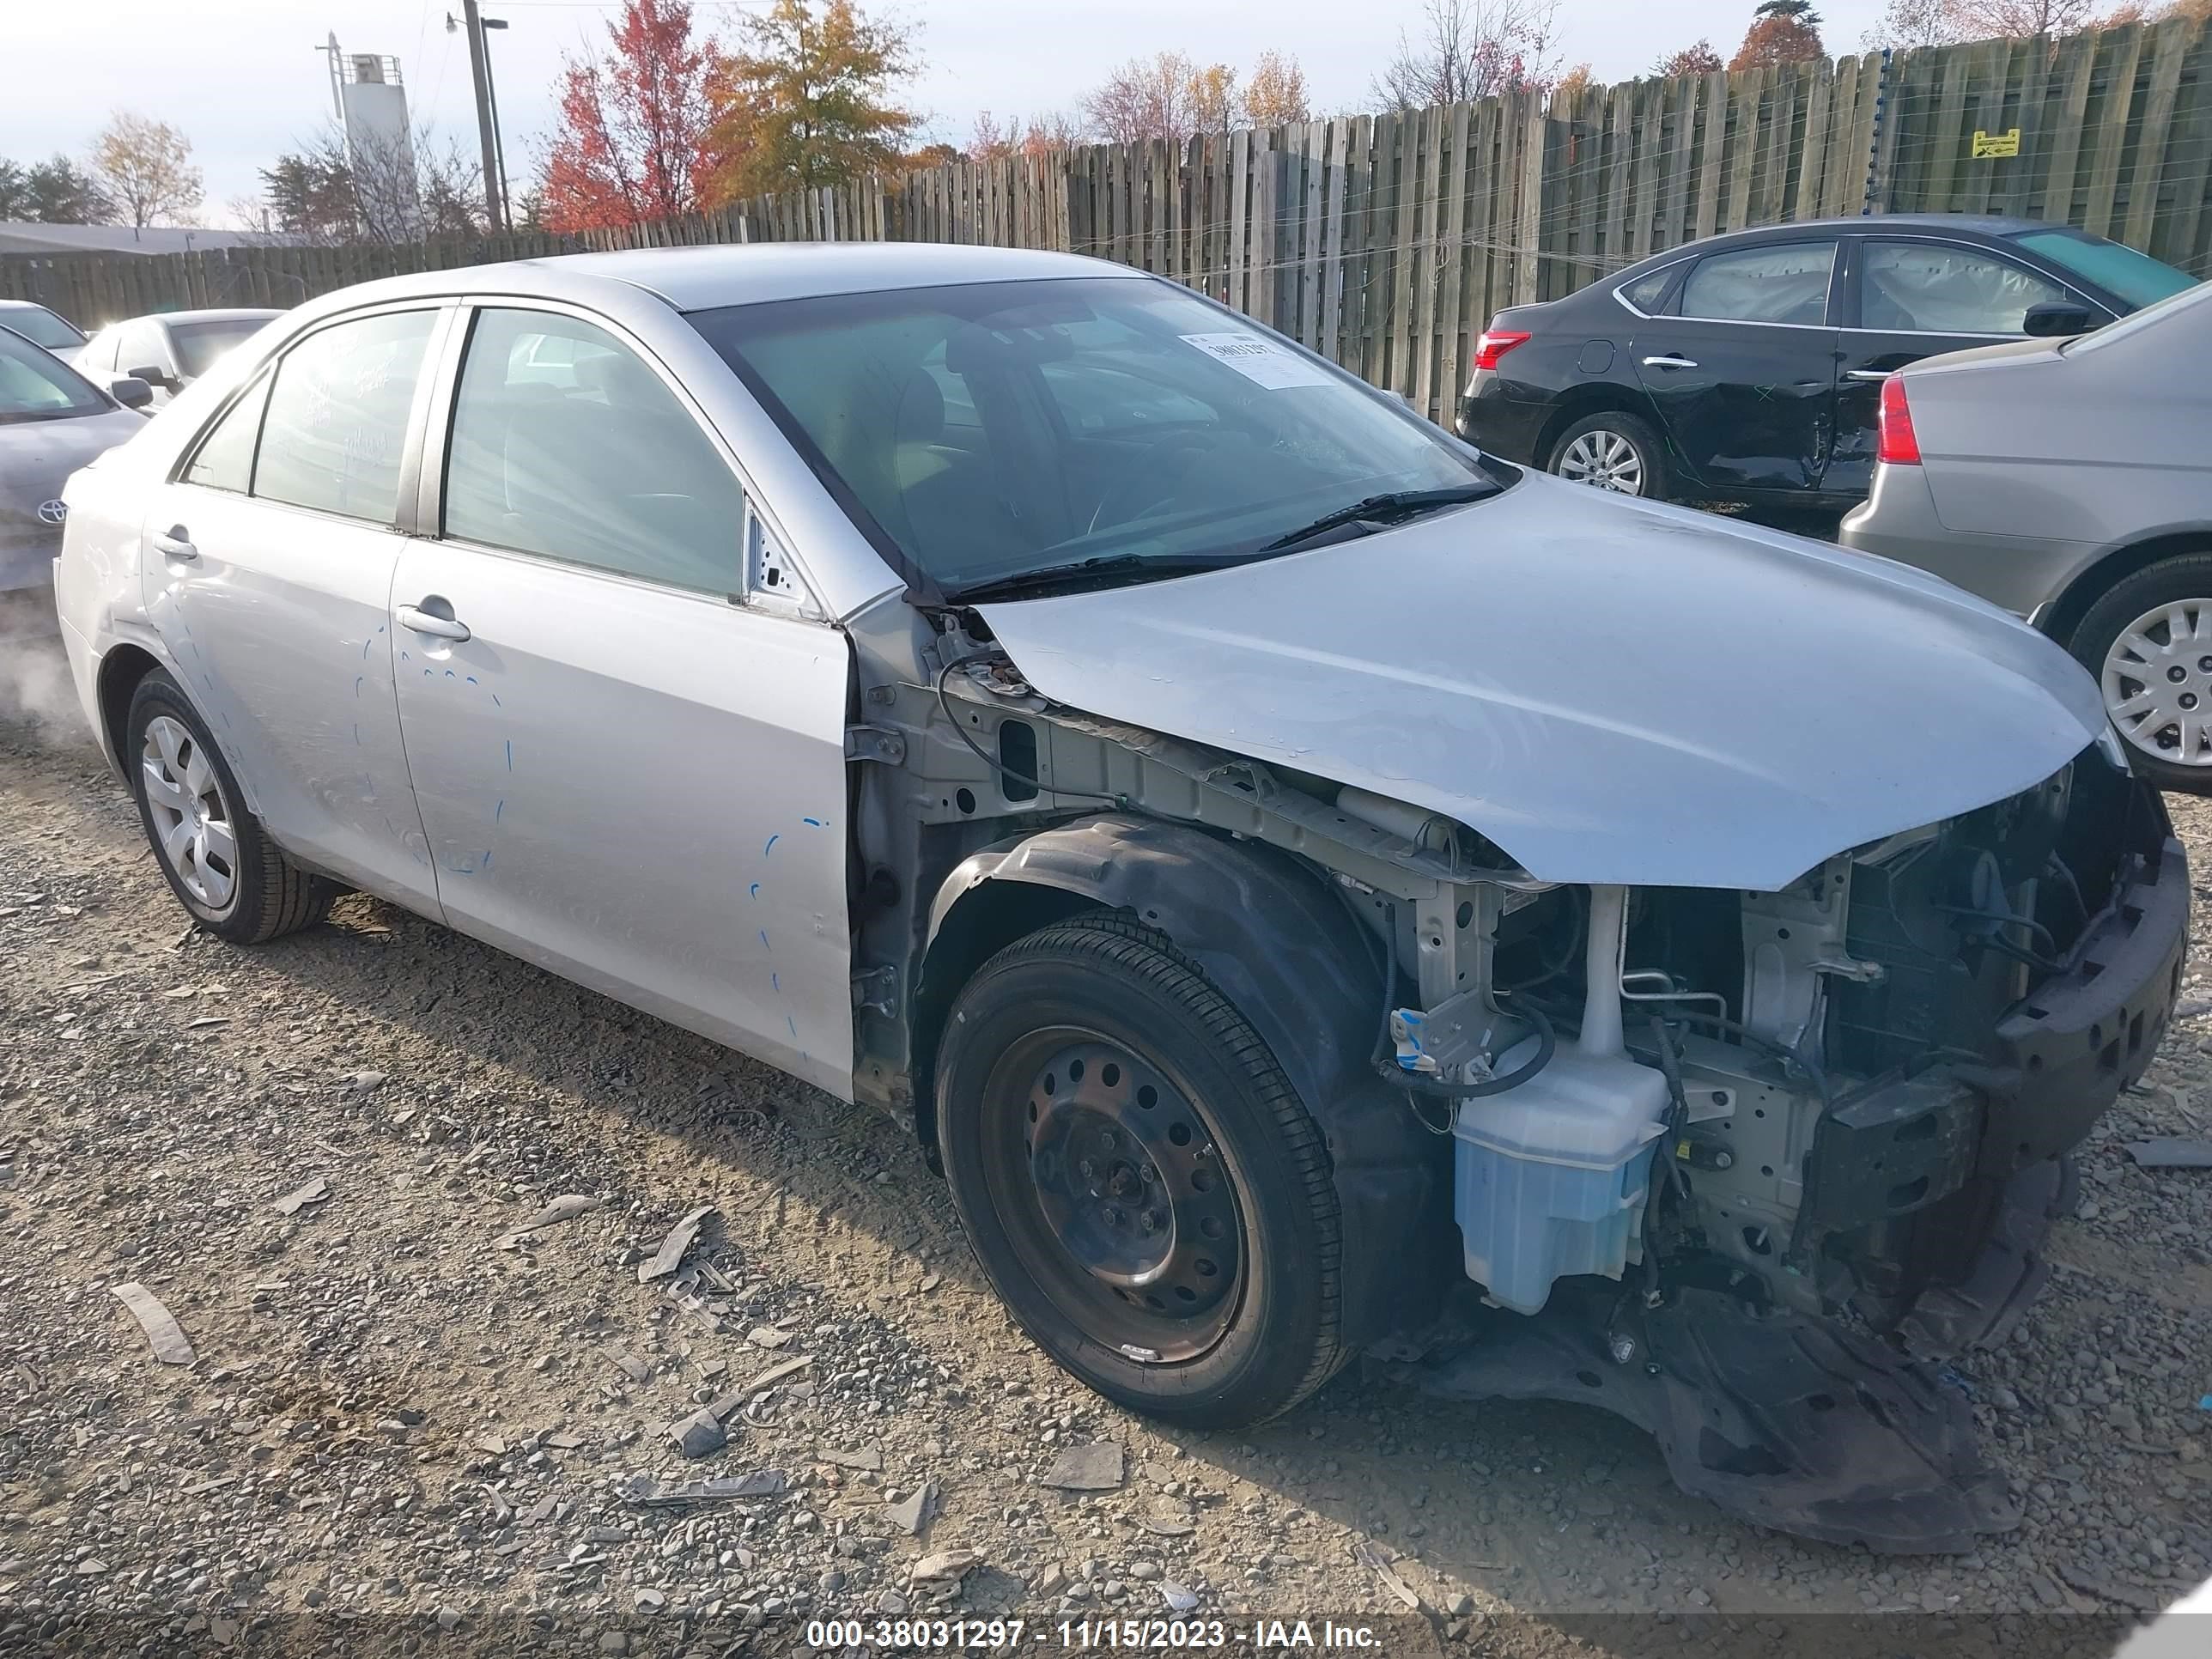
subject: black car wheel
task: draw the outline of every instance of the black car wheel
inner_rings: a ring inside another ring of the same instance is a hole
[[[1668,482],[1662,443],[1649,424],[1635,416],[1616,411],[1606,411],[1577,420],[1559,434],[1546,460],[1546,470],[1563,478],[1631,495],[1665,499]]]
[[[951,1012],[936,1073],[939,1146],[952,1196],[980,1265],[1024,1329],[1065,1369],[1117,1403],[1192,1426],[1236,1426],[1290,1409],[1342,1364],[1340,1211],[1321,1133],[1261,1040],[1233,1006],[1161,936],[1105,912],[1031,934],[992,957],[959,994]]]

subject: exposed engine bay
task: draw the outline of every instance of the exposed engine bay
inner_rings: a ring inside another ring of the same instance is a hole
[[[2093,753],[2034,789],[1964,817],[1837,856],[1778,893],[1564,887],[1502,900],[1487,950],[1490,993],[1459,991],[1431,1008],[1392,1010],[1393,1054],[1419,1106],[1448,1115],[1460,1168],[1458,1212],[1471,1273],[1501,1305],[1530,1314],[1558,1279],[1582,1272],[1651,1280],[1660,1269],[1729,1283],[1741,1297],[1807,1314],[1848,1313],[1877,1332],[1903,1328],[1925,1294],[1960,1278],[2007,1183],[2075,1145],[2105,1104],[2148,1062],[2178,982],[2178,957],[2151,982],[2085,1018],[2072,1006],[2136,939],[2172,848],[2158,805]],[[1491,1034],[1516,1022],[1565,1035],[1522,1040]],[[1925,1322],[1913,1333],[1931,1350],[1951,1346]],[[1443,953],[1433,939],[1416,939],[1411,951]]]
[[[1775,890],[1540,880],[1462,822],[1368,790],[1083,714],[1041,697],[986,637],[951,640],[936,685],[881,687],[871,713],[933,781],[925,793],[875,804],[887,841],[909,814],[919,902],[891,882],[870,922],[883,957],[919,962],[919,1030],[902,1025],[896,1000],[862,1001],[862,1079],[927,1076],[933,991],[988,953],[1023,890],[1054,890],[1046,908],[1103,902],[1166,933],[1249,1013],[1327,1128],[1351,1255],[1369,1267],[1352,1290],[1367,1349],[1420,1385],[1455,1396],[1559,1397],[1613,1408],[1654,1431],[1680,1484],[1766,1525],[1890,1550],[1961,1550],[2011,1519],[1959,1395],[1940,1386],[1935,1361],[2006,1335],[2040,1286],[2039,1240],[2072,1200],[2066,1153],[2150,1061],[2179,990],[2190,891],[2160,799],[2097,742],[2038,784],[1988,805],[1836,854]],[[1449,1238],[1454,1264],[1432,1272],[1430,1240]]]

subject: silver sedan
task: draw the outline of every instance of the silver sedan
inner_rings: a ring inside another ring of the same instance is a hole
[[[2098,677],[2107,712],[2142,770],[2167,787],[2212,791],[2212,459],[2204,439],[2212,424],[2212,284],[2202,284],[2073,339],[2036,339],[1946,355],[1901,369],[1881,386],[1879,462],[1871,496],[1843,521],[1843,545],[1919,566],[2033,621]]]
[[[942,1169],[986,1275],[1043,1348],[1110,1398],[1186,1424],[1244,1424],[1289,1409],[1371,1343],[1434,1328],[1453,1285],[1480,1284],[1502,1321],[1565,1321],[1583,1348],[1715,1354],[1679,1322],[1762,1310],[1741,1354],[1888,1352],[1814,1333],[1839,1311],[1892,1330],[1953,1270],[1978,1274],[1915,1341],[1973,1340],[2033,1286],[2020,1278],[2066,1152],[2149,1060],[2177,986],[2190,888],[2157,797],[2121,768],[2092,681],[2046,638],[1942,582],[1821,546],[1498,464],[1295,343],[1176,283],[1059,253],[893,245],[696,248],[563,258],[393,278],[305,305],[188,386],[137,441],[75,477],[57,600],[83,711],[133,791],[162,872],[199,926],[244,945],[306,927],[356,887],[890,1114]],[[1748,1468],[1785,1472],[1764,1522],[1899,1548],[1962,1547],[1990,1490],[1925,1389],[1837,1388],[1798,1441],[1705,1457],[1711,1431],[1662,1440],[1686,1485],[1740,1503]],[[1651,1392],[1589,1394],[1559,1349],[1509,1384],[1704,1425],[1728,1365],[1631,1367]],[[1819,1452],[1849,1419],[1856,1436],[1925,1435],[1873,1461],[1917,1472],[1936,1456],[1956,1502],[1877,1492]]]

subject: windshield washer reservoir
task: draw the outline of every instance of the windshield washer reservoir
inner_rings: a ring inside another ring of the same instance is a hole
[[[1455,1211],[1463,1237],[1466,1273],[1504,1307],[1528,1315],[1540,1311],[1559,1277],[1592,1273],[1619,1279],[1628,1264],[1642,1259],[1642,1224],[1655,1143],[1662,1133],[1670,1097],[1663,1074],[1628,1058],[1622,1045],[1620,985],[1626,891],[1617,884],[1592,887],[1587,992],[1583,1030],[1572,1049],[1564,1046],[1536,1076],[1498,1096],[1462,1102],[1455,1114]],[[1500,1056],[1498,1069],[1506,1073],[1534,1055],[1534,1038]]]

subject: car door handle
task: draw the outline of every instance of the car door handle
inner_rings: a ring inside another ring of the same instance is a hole
[[[187,561],[197,559],[198,556],[198,549],[189,538],[185,527],[176,524],[166,532],[155,532],[149,538],[154,548],[166,558]]]
[[[1855,380],[1878,382],[1887,380],[1896,371],[1887,371],[1868,369],[1856,369],[1846,372],[1846,378]]]
[[[441,617],[412,605],[402,605],[397,608],[396,616],[401,625],[416,633],[456,641],[466,641],[471,637],[471,631],[467,625],[457,620]]]
[[[1699,366],[1696,362],[1676,355],[1645,356],[1641,360],[1643,366],[1662,368],[1695,368]]]

